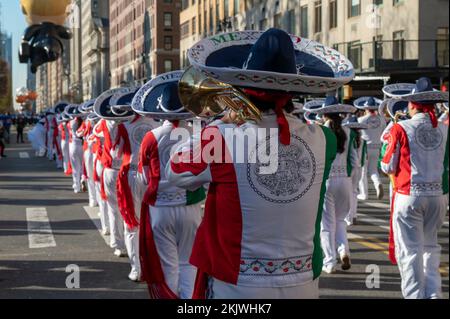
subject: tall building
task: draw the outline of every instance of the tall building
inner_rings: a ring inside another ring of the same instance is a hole
[[[32,91],[36,91],[36,74],[32,74],[30,66],[31,66],[31,63],[29,61],[27,68],[27,88]],[[33,101],[31,107],[31,111],[35,113],[36,111],[36,101]]]
[[[13,91],[12,82],[13,78],[12,76],[13,72],[12,51],[12,37],[7,34],[2,32],[0,27],[0,113],[13,110],[13,98],[12,89]]]
[[[110,61],[109,54],[109,2],[100,0],[84,0],[81,4],[81,75],[83,86],[83,98],[85,101],[97,97],[103,92],[109,88],[109,65]]]
[[[379,92],[381,87],[387,82],[412,81],[421,76],[429,76],[436,86],[448,82],[449,58],[449,22],[448,17],[449,1],[440,0],[286,0],[183,0],[180,17],[181,31],[181,59],[183,67],[187,65],[186,52],[194,43],[205,36],[226,30],[265,30],[271,27],[277,27],[297,35],[320,42],[343,53],[353,62],[357,75],[356,79],[352,84],[354,96]]]
[[[142,84],[155,75],[179,68],[179,20],[180,0],[110,0],[110,49],[111,87]]]
[[[72,24],[71,26],[72,38],[69,42],[69,48],[65,48],[70,51],[70,59],[68,65],[66,65],[64,70],[68,83],[68,94],[67,101],[75,103],[81,103],[83,100],[83,92],[84,90],[82,78],[82,33],[81,10],[81,4],[88,1],[81,0],[73,0],[71,8],[72,8],[71,16]]]

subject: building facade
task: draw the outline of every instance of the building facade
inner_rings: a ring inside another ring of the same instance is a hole
[[[12,56],[12,37],[7,34],[2,32],[0,27],[0,113],[13,110],[13,98],[12,89],[13,91],[12,82],[13,67]]]

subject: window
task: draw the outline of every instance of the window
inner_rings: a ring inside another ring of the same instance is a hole
[[[352,63],[355,69],[357,70],[361,69],[361,45],[359,41],[353,41],[355,42],[350,42],[348,45],[348,57],[349,59]]]
[[[262,19],[261,21],[260,19],[259,26],[259,30],[261,31],[265,31],[267,28],[267,19]]]
[[[361,13],[361,0],[348,0],[348,17],[350,17],[359,16]]]
[[[190,24],[188,20],[187,22],[183,23],[180,27],[180,35],[181,39],[183,39],[189,36],[189,26]]]
[[[383,4],[383,0],[373,0],[373,4],[379,6]]]
[[[193,17],[191,25],[192,35],[195,35],[196,33],[196,17]]]
[[[274,27],[280,29],[282,28],[281,23],[281,13],[279,13],[274,16]]]
[[[233,9],[234,7],[233,11],[233,15],[237,15],[239,13],[240,1],[241,0],[234,0],[234,4]]]
[[[185,10],[186,9],[190,6],[189,5],[190,0],[182,0],[181,5],[181,10]]]
[[[166,13],[168,12],[164,13],[164,27],[172,27],[172,13]]]
[[[322,6],[321,1],[315,1],[314,6],[314,32],[317,33],[321,32],[322,20]]]
[[[402,3],[404,0],[393,0],[393,4],[394,6]]]
[[[164,60],[164,67],[165,73],[170,72],[173,70],[173,65],[172,60],[168,59],[166,60]]]
[[[329,21],[330,29],[332,28],[336,28],[337,26],[337,1],[335,0],[330,0],[329,7]]]
[[[378,35],[373,38],[375,43],[375,51],[376,49],[375,55],[374,53],[376,59],[382,59],[383,57],[383,44],[382,39],[383,41],[383,37],[382,35]]]
[[[399,60],[403,60],[404,58],[404,31],[397,31],[393,33],[393,60],[397,61]]]
[[[288,12],[288,25],[287,29],[289,33],[294,34],[296,33],[295,14],[295,10],[291,10],[289,11]]]
[[[300,36],[303,37],[307,38],[308,36],[308,6],[302,6],[300,10]]]
[[[224,18],[227,18],[229,15],[229,0],[224,0]]]
[[[164,36],[164,49],[166,50],[170,50],[168,51],[172,50],[173,46],[173,40],[172,36]]]
[[[449,28],[447,27],[442,27],[437,29],[437,60],[438,66],[448,66],[449,64]]]

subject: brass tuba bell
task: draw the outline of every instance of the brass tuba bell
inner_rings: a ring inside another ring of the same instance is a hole
[[[179,96],[182,103],[187,110],[199,117],[210,118],[221,114],[227,110],[233,110],[236,114],[236,121],[239,122],[252,120],[257,122],[261,120],[261,112],[240,90],[230,85],[207,76],[200,71],[191,66],[185,72],[179,82]]]

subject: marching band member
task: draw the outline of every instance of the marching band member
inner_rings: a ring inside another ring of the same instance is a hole
[[[60,137],[61,135],[61,140],[60,144],[63,161],[63,165],[64,173],[67,177],[72,175],[72,167],[70,159],[69,145],[71,137],[71,133],[68,128],[68,124],[71,119],[70,118],[64,111],[61,115],[61,120],[58,126],[59,132]]]
[[[46,149],[46,127],[45,129],[46,121],[44,117],[39,120],[39,121],[36,125],[28,134],[28,139],[32,144],[32,146],[35,151],[35,155],[38,157],[45,157]]]
[[[367,146],[366,141],[361,138],[360,130],[369,128],[367,124],[359,123],[356,116],[351,116],[344,122],[342,126],[350,129],[354,131],[355,135],[354,143],[354,147],[357,151],[357,157],[360,162],[360,166],[354,166],[352,172],[351,177],[352,191],[350,201],[350,207],[349,212],[346,218],[346,222],[348,226],[353,225],[357,217],[357,213],[358,203],[357,196],[359,192],[359,182],[361,179],[362,169],[367,161]]]
[[[73,188],[75,193],[79,193],[85,190],[85,185],[82,185],[83,171],[83,140],[76,135],[77,130],[81,127],[83,121],[82,118],[84,116],[80,111],[77,105],[69,105],[65,109],[65,113],[72,119],[68,122],[69,136],[69,155],[72,168]]]
[[[134,118],[126,122],[120,123],[118,127],[118,142],[121,146],[118,151],[121,156],[122,162],[117,181],[117,197],[119,209],[124,221],[124,235],[125,243],[131,266],[131,270],[128,276],[129,279],[136,282],[141,280],[141,270],[139,256],[139,219],[145,185],[137,180],[137,172],[139,157],[140,146],[145,135],[160,125],[152,119],[135,114]],[[112,112],[117,115],[130,114],[134,114],[131,105],[132,99],[136,95],[137,89],[126,93],[121,93],[114,96],[111,100],[112,108]]]
[[[443,111],[443,112],[439,119],[439,122],[441,122],[447,125],[449,125],[449,111],[448,102],[444,102],[446,103],[442,103]]]
[[[61,117],[64,112],[65,108],[68,104],[69,103],[63,102],[59,102],[54,108],[55,113],[56,115],[53,121],[52,127],[53,133],[52,139],[53,147],[56,157],[56,165],[58,169],[62,169],[63,167],[63,155],[61,147],[61,136],[59,128],[60,121],[59,123],[58,119],[61,120]]]
[[[191,113],[187,112],[178,97],[178,82],[182,75],[183,71],[175,71],[158,76],[142,87],[133,101],[133,109],[141,115],[164,121],[163,125],[146,134],[140,149],[139,170],[140,178],[147,188],[143,198],[140,227],[140,250],[143,278],[148,284],[150,297],[161,299],[191,299],[193,291],[196,273],[196,268],[189,263],[194,238],[202,217],[201,204],[205,197],[204,189],[200,187],[187,191],[168,183],[165,168],[169,161],[172,147],[178,142],[177,137],[171,138],[172,133],[178,129],[190,132],[189,126],[185,120],[193,117]]]
[[[91,100],[81,105],[80,106],[80,112],[86,117],[83,122],[81,126],[77,131],[77,137],[83,138],[83,154],[85,174],[85,179],[87,184],[89,199],[89,206],[94,207],[98,206],[96,195],[95,184],[93,176],[94,175],[93,146],[94,141],[89,138],[93,133],[93,128],[95,125],[95,117],[89,117],[88,114],[92,111],[95,100]]]
[[[333,72],[325,73],[316,72],[319,65],[307,65],[310,59],[320,64],[323,60],[314,58],[316,42],[307,42],[312,50],[304,51],[298,38],[277,29],[270,29],[266,32],[246,31],[221,34],[224,40],[218,46],[214,38],[206,38],[189,50],[189,59],[194,68],[187,72],[186,79],[180,82],[180,95],[186,95],[187,107],[196,114],[210,115],[211,106],[203,114],[197,110],[205,103],[204,96],[210,102],[215,100],[205,95],[198,83],[194,81],[191,88],[198,91],[199,98],[186,89],[191,79],[201,78],[200,70],[215,77],[204,81],[206,89],[216,81],[226,82],[216,85],[217,100],[240,100],[235,106],[230,115],[214,126],[209,126],[193,137],[193,143],[186,143],[175,153],[166,169],[170,182],[187,189],[193,189],[209,183],[204,219],[198,230],[192,252],[191,263],[199,269],[197,277],[194,298],[230,298],[235,299],[258,298],[318,298],[318,278],[321,274],[323,258],[320,242],[320,230],[326,181],[336,154],[336,138],[330,129],[315,125],[307,125],[284,109],[295,93],[309,92],[324,93],[351,80],[353,73],[351,63],[337,52],[326,48],[340,57],[336,60],[345,71],[336,78]],[[269,161],[262,160],[260,150],[268,148],[273,143],[278,151],[269,156]],[[314,84],[302,85],[307,74],[315,74],[323,85]],[[209,158],[203,154],[212,154],[214,158]],[[232,87],[243,87],[242,92]],[[197,71],[195,77],[188,73]]]
[[[122,116],[118,116],[113,113],[111,109],[111,99],[116,94],[129,92],[130,88],[119,88],[109,90],[100,95],[96,100],[94,106],[94,112],[105,121],[100,121],[99,125],[94,131],[97,137],[101,137],[103,142],[101,159],[103,170],[101,177],[101,195],[106,204],[109,222],[110,240],[110,245],[114,250],[114,255],[118,257],[126,257],[126,249],[124,239],[124,222],[119,210],[117,198],[117,180],[121,164],[121,160],[118,151],[119,146],[116,142],[118,139],[118,127],[119,123],[134,118],[134,114],[127,113]]]
[[[54,131],[54,124],[55,114],[54,109],[48,109],[46,113],[45,120],[46,118],[46,125],[45,123],[46,131],[46,140],[47,154],[47,158],[51,161],[53,160],[54,152],[54,147],[53,149],[54,143],[53,139]]]
[[[394,175],[394,189],[392,227],[395,247],[395,260],[398,264],[402,280],[402,293],[405,298],[441,298],[441,279],[439,271],[441,249],[438,241],[437,234],[443,223],[448,202],[448,154],[449,150],[448,133],[448,127],[437,121],[435,110],[435,103],[448,101],[448,93],[434,90],[428,77],[417,80],[416,85],[394,84],[384,88],[385,93],[390,93],[402,87],[401,93],[396,97],[409,102],[408,112],[412,119],[402,121],[393,125],[388,138],[389,145],[381,164],[383,172]]]
[[[357,151],[354,145],[356,134],[348,128],[342,126],[343,114],[356,112],[356,108],[351,105],[340,104],[335,96],[330,96],[323,100],[314,100],[305,104],[305,110],[322,115],[324,121],[323,125],[333,131],[337,139],[337,154],[331,168],[330,176],[326,184],[327,190],[325,196],[321,227],[321,241],[324,254],[323,271],[329,274],[336,272],[336,251],[339,255],[342,269],[347,271],[351,267],[349,246],[347,236],[347,225],[346,221],[351,205],[351,200],[352,188],[351,179],[353,168],[360,166]]]
[[[369,126],[367,130],[362,130],[362,137],[367,143],[367,153],[368,157],[367,164],[363,167],[361,180],[360,182],[358,199],[363,200],[368,200],[368,176],[370,176],[376,190],[377,198],[382,199],[384,195],[383,185],[378,172],[378,163],[381,145],[380,142],[380,138],[386,126],[386,122],[383,116],[377,113],[379,107],[382,101],[373,97],[362,97],[354,101],[354,106],[361,110],[365,110],[365,115],[359,118],[358,121]]]

